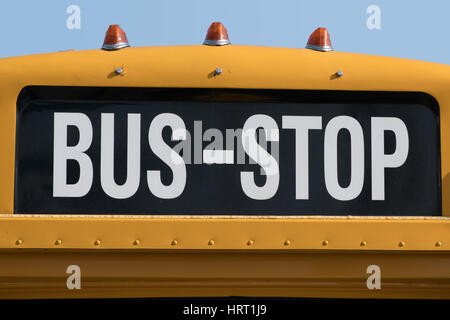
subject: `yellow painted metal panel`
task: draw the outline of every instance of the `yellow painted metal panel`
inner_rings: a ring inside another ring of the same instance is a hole
[[[419,298],[450,299],[450,255],[443,253],[416,252],[412,251],[397,253],[354,251],[335,252],[299,251],[282,252],[270,250],[231,251],[149,250],[100,250],[76,251],[59,250],[33,251],[25,250],[0,251],[0,281],[0,299],[31,298],[166,297],[209,296],[301,297],[370,298]],[[382,271],[381,290],[368,290],[366,286],[367,277],[366,268],[373,264],[379,265]],[[68,290],[66,286],[66,268],[74,263],[81,268],[81,290]]]
[[[294,219],[280,219],[210,218],[160,218],[74,217],[18,217],[11,216],[0,218],[0,248],[28,248],[91,249],[203,249],[207,250],[224,249],[272,249],[287,250],[298,249],[343,250],[393,250],[397,251],[414,250],[445,251],[450,250],[450,219],[389,219]],[[214,243],[209,245],[211,239]]]

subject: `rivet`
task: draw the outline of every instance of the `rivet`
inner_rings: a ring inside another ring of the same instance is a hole
[[[288,246],[292,243],[291,242],[290,240],[286,240],[284,243],[284,246]]]
[[[140,241],[137,239],[133,241],[133,245],[135,245],[135,246],[140,244]]]
[[[57,245],[61,245],[62,243],[63,242],[59,239],[57,239],[54,244]]]
[[[171,245],[174,246],[178,244],[178,241],[176,240],[172,240]]]
[[[442,242],[440,241],[439,241],[435,243],[436,248],[437,247],[441,247],[442,246]]]
[[[254,240],[248,240],[247,242],[247,246],[252,246],[254,242],[252,241]]]
[[[367,242],[365,241],[361,241],[360,244],[360,246],[366,246],[367,244]]]
[[[216,74],[214,75],[219,75],[224,71],[219,67],[217,68],[216,68],[214,72]]]
[[[405,242],[404,241],[400,241],[398,245],[400,247],[404,247],[405,246]]]
[[[118,76],[119,75],[123,74],[124,71],[123,68],[117,68],[116,70],[115,68],[115,72]]]
[[[24,242],[20,239],[19,239],[18,240],[17,239],[15,243],[16,245],[20,245]]]
[[[322,246],[327,246],[329,242],[327,241],[329,240],[323,240],[322,242]]]
[[[96,241],[95,239],[94,245],[99,246],[101,243],[101,241],[97,239]]]
[[[335,73],[337,77],[340,77],[344,75],[342,74],[344,74],[342,70],[339,70]]]
[[[209,240],[208,244],[209,246],[213,246],[215,243],[215,241],[211,239],[212,240]]]

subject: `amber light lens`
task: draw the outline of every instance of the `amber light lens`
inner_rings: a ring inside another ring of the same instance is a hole
[[[328,30],[325,28],[317,28],[311,35],[306,46],[307,49],[311,49],[313,50],[326,52],[329,51],[333,51]]]
[[[231,44],[230,40],[229,39],[227,31],[223,24],[220,22],[213,22],[209,28],[205,39],[203,43],[204,45],[219,46]]]
[[[127,37],[125,33],[121,28],[119,25],[110,25],[106,33],[102,49],[107,50],[116,50],[130,46],[128,42]]]

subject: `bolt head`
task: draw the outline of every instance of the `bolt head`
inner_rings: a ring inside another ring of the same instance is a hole
[[[215,69],[215,74],[218,75],[222,74],[223,70],[219,67]]]

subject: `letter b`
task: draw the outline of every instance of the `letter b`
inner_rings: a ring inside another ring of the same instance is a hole
[[[92,125],[88,117],[82,113],[54,113],[54,145],[53,168],[53,197],[81,197],[87,194],[91,187],[93,179],[93,169],[92,162],[88,155],[85,153],[90,146],[92,141],[93,133]],[[74,160],[78,162],[80,170],[79,178],[77,182],[73,184],[67,184],[67,160]],[[79,132],[79,140],[77,144],[73,146],[68,146],[67,135],[69,126],[75,126]]]

